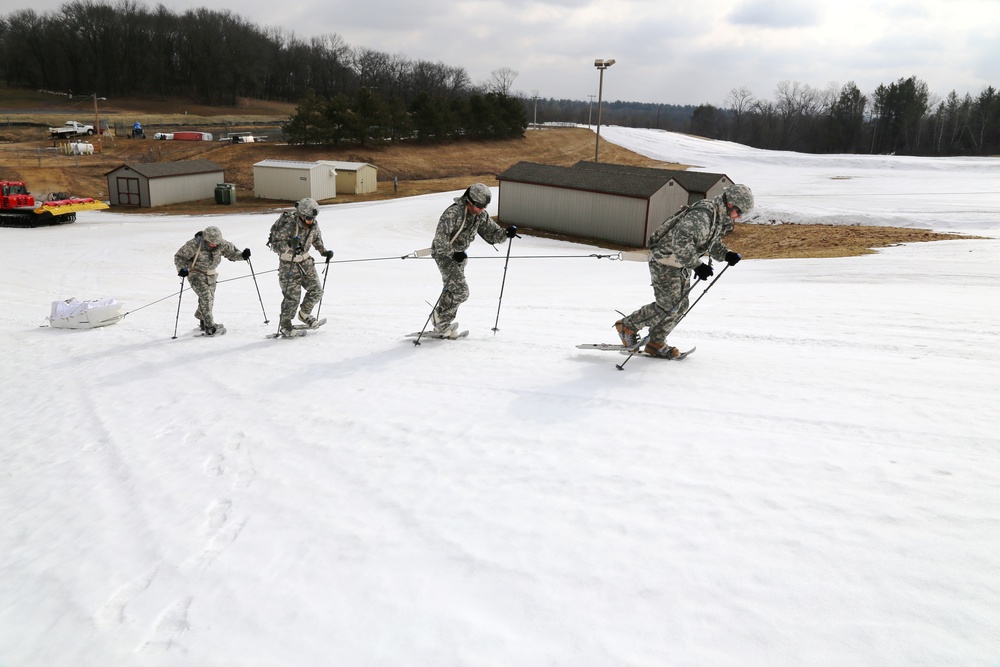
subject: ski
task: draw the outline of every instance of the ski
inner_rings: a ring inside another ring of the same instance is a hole
[[[617,351],[624,355],[633,355],[661,359],[669,361],[683,359],[695,351],[697,347],[694,347],[689,350],[682,352],[677,357],[658,357],[643,353],[640,349],[644,342],[640,342],[637,346],[627,346],[615,343],[592,343],[578,344],[576,347],[580,349],[591,349],[607,351]]]
[[[637,350],[637,347],[628,346],[618,343],[586,343],[582,344],[578,344],[576,347],[580,349],[592,349],[608,351],[617,351],[628,352]]]
[[[279,332],[267,334],[265,337],[266,339],[289,338],[302,337],[309,333],[305,330],[295,329],[293,335],[286,335]]]
[[[697,347],[692,347],[691,349],[679,353],[678,356],[672,357],[663,357],[642,353],[635,351],[636,356],[640,356],[645,357],[665,360],[666,361],[677,361],[683,359],[695,351]],[[621,354],[629,355],[633,352],[630,350],[621,350]]]
[[[313,325],[299,324],[293,324],[291,327],[291,335],[282,334],[280,331],[275,333],[268,334],[264,337],[268,339],[283,338],[289,338],[305,336],[309,330],[316,329],[322,326],[327,322],[327,318],[322,318]]]
[[[215,334],[210,335],[200,330],[193,335],[196,337],[216,337],[224,335],[228,332],[225,327],[221,325],[217,325]]]
[[[469,335],[469,330],[464,330],[460,332],[454,331],[450,331],[446,333],[437,333],[433,331],[417,332],[406,334],[405,338],[416,338],[418,337],[430,339],[445,340],[453,340],[466,337]]]
[[[300,324],[293,324],[291,329],[298,330],[316,329],[327,323],[327,318],[323,318],[316,321],[314,325]]]

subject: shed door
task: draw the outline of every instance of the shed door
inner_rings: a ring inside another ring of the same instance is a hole
[[[139,178],[118,177],[116,178],[118,198],[117,205],[124,205],[141,206],[139,180]]]

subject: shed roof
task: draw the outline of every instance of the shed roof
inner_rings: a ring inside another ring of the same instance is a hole
[[[596,163],[589,161],[580,161],[574,165],[573,169],[578,169],[610,173],[631,174],[641,174],[656,173],[669,175],[673,179],[688,192],[705,194],[722,179],[728,177],[723,174],[682,170],[661,169],[653,167],[644,167],[606,163]]]
[[[501,181],[510,181],[557,187],[647,199],[658,191],[672,179],[673,175],[663,170],[649,170],[651,173],[628,173],[614,170],[580,169],[520,161],[496,177]]]
[[[174,176],[216,172],[223,171],[223,167],[207,159],[151,163],[125,164],[105,173],[105,176],[118,169],[125,167],[149,179]]]
[[[312,161],[279,160],[274,159],[266,159],[254,164],[253,167],[262,166],[293,169],[311,169],[322,165],[320,162]]]
[[[320,160],[320,164],[330,165],[334,166],[337,170],[346,171],[356,171],[365,167],[371,167],[375,169],[378,168],[369,163],[361,162],[335,161],[329,160]]]

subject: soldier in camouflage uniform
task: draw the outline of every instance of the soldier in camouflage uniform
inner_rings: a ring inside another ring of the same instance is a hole
[[[672,216],[654,232],[649,241],[649,266],[655,301],[640,308],[614,325],[624,345],[633,346],[639,341],[638,330],[649,326],[649,339],[644,351],[652,356],[675,357],[679,354],[677,348],[666,345],[666,338],[689,307],[685,293],[690,283],[692,269],[699,280],[705,280],[714,273],[710,263],[701,263],[700,258],[706,254],[717,261],[724,261],[731,265],[736,264],[742,257],[724,246],[721,238],[733,229],[736,219],[750,211],[754,205],[753,193],[746,185],[735,184],[726,188],[722,194],[710,200],[702,200]]]
[[[214,299],[217,283],[217,268],[223,257],[231,261],[248,260],[251,254],[249,247],[240,252],[232,243],[224,239],[218,227],[210,226],[198,233],[175,253],[174,260],[179,277],[187,277],[192,290],[198,295],[199,303],[194,316],[199,319],[200,328],[209,336],[225,331],[224,326],[215,322],[213,316]]]
[[[502,243],[516,235],[516,227],[502,228],[493,221],[485,210],[491,199],[490,189],[482,183],[476,183],[468,188],[462,196],[454,199],[454,203],[445,210],[440,217],[432,245],[432,256],[436,262],[443,279],[443,291],[432,314],[435,332],[447,335],[457,333],[457,324],[453,321],[460,305],[469,298],[469,289],[464,272],[467,261],[466,250],[471,244],[477,234],[491,244]]]
[[[323,296],[323,289],[314,261],[309,251],[312,246],[329,262],[334,252],[325,248],[317,220],[318,206],[313,198],[305,198],[296,203],[295,211],[285,211],[272,226],[268,245],[280,258],[278,273],[279,283],[283,295],[278,332],[286,336],[293,335],[292,320],[298,307],[298,318],[308,326],[315,326],[318,320],[310,313]],[[307,292],[299,304],[303,287]]]

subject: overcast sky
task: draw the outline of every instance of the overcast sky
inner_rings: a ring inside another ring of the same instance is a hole
[[[229,10],[260,26],[277,26],[304,39],[330,33],[338,34],[347,44],[465,68],[475,84],[488,81],[492,71],[505,67],[518,72],[513,88],[529,96],[585,100],[598,93],[599,75],[593,64],[596,57],[618,61],[604,76],[603,99],[679,104],[723,104],[732,88],[748,87],[757,98],[772,99],[778,82],[791,81],[822,89],[852,81],[866,94],[878,85],[914,75],[926,82],[932,94],[943,97],[953,90],[975,96],[988,84],[1000,89],[1000,0],[605,0],[467,0],[419,2],[412,0],[286,0],[161,0],[174,13],[200,7]],[[0,0],[3,15],[28,6],[39,12],[54,11],[64,3],[58,0]],[[152,9],[158,3],[137,1]]]

